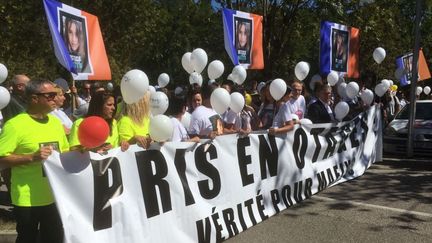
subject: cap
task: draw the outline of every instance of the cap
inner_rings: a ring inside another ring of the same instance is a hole
[[[53,82],[56,84],[62,89],[64,93],[69,93],[71,92],[69,88],[69,86],[66,80],[62,78],[58,78]]]

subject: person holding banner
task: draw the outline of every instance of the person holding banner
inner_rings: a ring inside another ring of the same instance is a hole
[[[287,85],[287,87],[286,91],[284,95],[281,99],[277,101],[277,105],[279,106],[278,111],[275,116],[273,122],[272,127],[269,128],[269,134],[274,135],[279,134],[283,134],[293,130],[295,123],[295,121],[293,121],[292,116],[290,109],[290,105],[289,101],[291,97],[291,91],[292,91],[291,87]]]
[[[88,111],[85,117],[96,116],[103,118],[108,124],[110,128],[110,132],[109,136],[103,145],[97,148],[95,148],[92,150],[102,154],[112,148],[119,146],[119,137],[116,118],[114,120],[114,116],[116,108],[116,104],[115,99],[113,94],[108,92],[98,92],[91,98],[89,106]],[[80,118],[73,123],[71,130],[69,139],[70,149],[72,150],[87,149],[82,147],[78,138],[78,129],[80,125],[84,118]]]
[[[127,149],[129,144],[137,144],[144,148],[148,148],[151,142],[149,135],[150,113],[150,92],[146,92],[143,98],[142,98],[137,102],[132,104],[122,103],[122,108],[120,112],[120,117],[118,125],[120,144],[123,150]]]
[[[310,119],[314,123],[330,123],[335,121],[334,112],[330,105],[332,95],[332,91],[330,85],[326,84],[317,83],[315,88],[317,99],[313,104],[309,104],[306,118]]]
[[[62,225],[47,178],[42,167],[42,162],[48,158],[54,150],[61,153],[70,149],[61,121],[49,114],[56,106],[55,100],[57,93],[53,82],[46,80],[32,80],[27,84],[26,93],[28,104],[27,110],[11,119],[6,123],[0,135],[0,166],[12,167],[11,195],[14,215],[16,220],[16,229],[18,234],[16,242],[20,243],[29,242],[49,242],[63,242],[63,230]]]
[[[215,86],[208,84],[204,84],[201,89],[201,93],[203,100],[202,105],[198,106],[193,112],[191,118],[190,126],[188,130],[190,134],[190,139],[195,139],[195,137],[206,139],[212,139],[219,135],[223,135],[223,125],[221,117],[216,112],[212,107],[210,102],[210,98],[212,93],[216,88]]]

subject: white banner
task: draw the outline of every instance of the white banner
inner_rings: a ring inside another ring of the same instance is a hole
[[[64,226],[66,242],[100,243],[137,242],[217,242],[229,238],[326,188],[362,175],[371,164],[381,156],[381,122],[379,109],[372,107],[352,121],[336,124],[298,125],[286,135],[278,137],[270,136],[266,133],[257,133],[244,137],[225,135],[204,143],[166,143],[160,148],[156,144],[146,151],[134,145],[125,153],[116,148],[105,155],[74,152],[52,155],[44,165],[52,187]]]

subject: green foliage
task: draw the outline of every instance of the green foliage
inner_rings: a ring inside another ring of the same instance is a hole
[[[218,1],[218,6],[227,6],[264,16],[264,55],[266,69],[258,71],[248,70],[248,79],[264,80],[278,77],[286,79],[293,79],[293,68],[298,61],[308,61],[311,65],[310,77],[319,70],[319,30],[321,21],[326,20],[360,28],[361,41],[360,58],[361,70],[376,72],[380,78],[394,78],[395,62],[396,57],[412,50],[414,43],[415,0],[383,0],[379,1],[347,0],[293,0],[277,1],[271,0],[253,1],[249,0],[237,1],[137,0],[88,0],[74,1],[70,0],[63,2],[98,16],[112,72],[113,81],[118,83],[125,72],[133,68],[141,69],[147,73],[152,84],[156,84],[158,75],[163,72],[170,74],[172,81],[171,85],[188,83],[188,75],[181,66],[181,58],[184,53],[198,47],[205,49],[211,61],[219,58],[225,65],[225,79],[233,66],[224,48],[221,10],[215,12],[216,6],[211,4]],[[51,38],[46,20],[42,1],[0,1],[0,62],[7,66],[10,74],[25,73],[32,77],[46,77],[54,79],[60,76],[71,79],[70,75],[59,65],[54,55]],[[429,63],[432,63],[432,25],[432,0],[425,0],[422,22],[422,46]],[[381,65],[375,64],[372,58],[372,51],[379,45],[387,50],[387,57]]]

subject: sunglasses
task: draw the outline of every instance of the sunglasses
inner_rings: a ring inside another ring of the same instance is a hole
[[[53,100],[57,95],[57,92],[49,92],[45,93],[37,93],[34,95],[42,96],[49,100]]]

